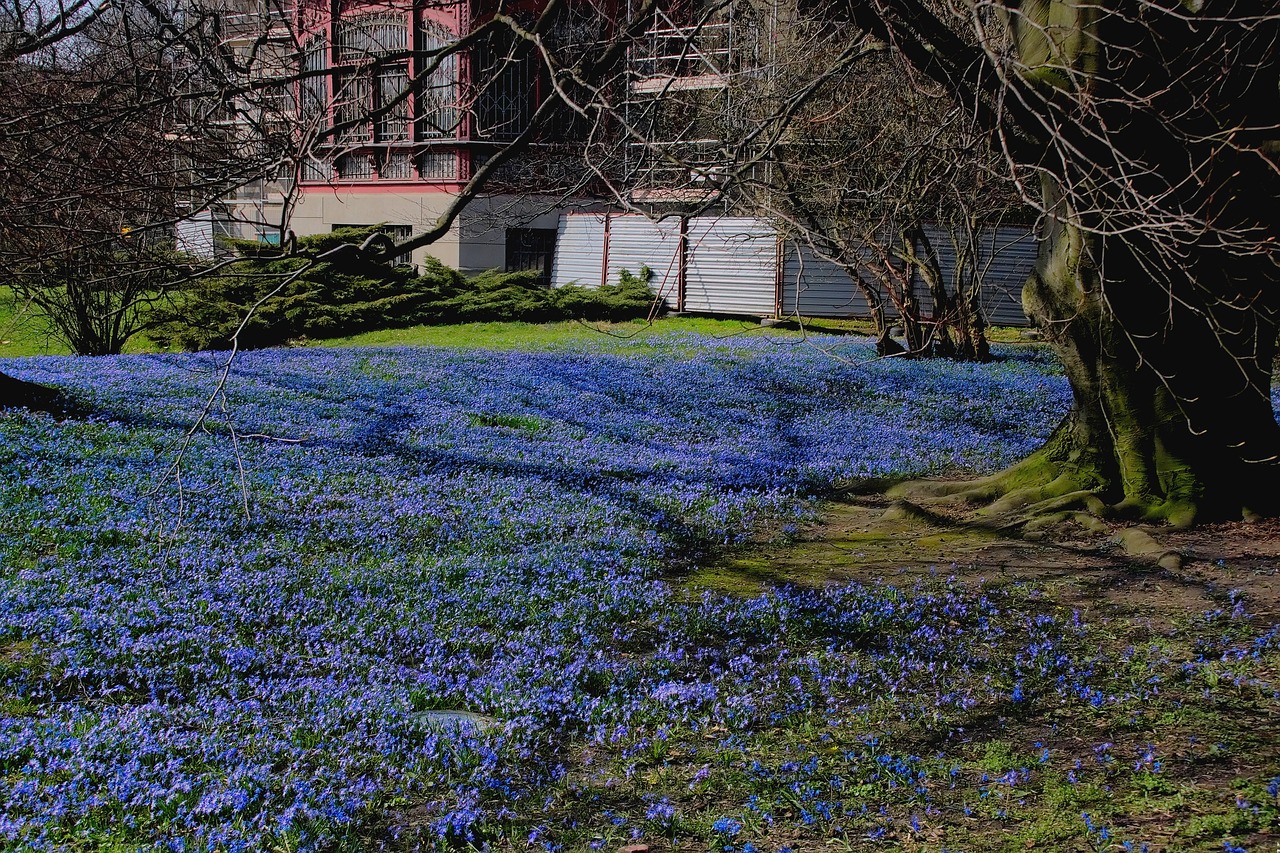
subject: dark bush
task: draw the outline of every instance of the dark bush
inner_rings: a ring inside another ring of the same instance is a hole
[[[220,274],[200,279],[176,296],[153,337],[161,343],[188,349],[227,349],[235,336],[243,349],[279,346],[298,339],[347,336],[367,331],[425,324],[511,320],[539,322],[563,319],[622,320],[648,315],[654,303],[646,268],[639,277],[624,272],[618,284],[592,289],[573,285],[551,290],[537,281],[537,273],[490,271],[468,277],[429,257],[420,275],[411,268],[366,261],[354,250],[318,263],[301,258],[267,258],[279,249],[251,241],[227,241],[242,259]],[[352,229],[299,239],[299,248],[313,254],[362,241],[375,229]]]
[[[618,284],[592,288],[570,285],[550,291],[551,299],[562,316],[568,318],[617,321],[647,316],[654,306],[655,296],[650,287],[651,271],[646,267],[642,267],[638,276],[622,269]]]

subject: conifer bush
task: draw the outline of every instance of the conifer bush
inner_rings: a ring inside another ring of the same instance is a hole
[[[340,252],[320,262],[301,257],[271,257],[278,248],[248,240],[228,240],[241,259],[220,274],[199,279],[179,293],[162,313],[153,337],[161,344],[188,350],[227,349],[235,338],[241,350],[278,346],[302,339],[346,336],[374,330],[460,322],[509,321],[545,322],[564,319],[621,320],[647,316],[655,302],[646,268],[637,276],[624,271],[618,284],[593,289],[574,285],[552,289],[539,282],[536,271],[503,272],[495,269],[469,277],[429,256],[420,272],[409,266],[370,262],[355,251]],[[318,256],[344,245],[359,244],[376,229],[346,229],[299,239],[300,254]]]

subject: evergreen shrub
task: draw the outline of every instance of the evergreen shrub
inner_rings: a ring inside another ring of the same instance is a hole
[[[369,331],[432,324],[497,321],[543,322],[568,319],[617,321],[648,316],[654,304],[647,267],[637,276],[623,270],[619,283],[591,289],[575,285],[552,289],[539,282],[536,271],[502,272],[494,269],[469,277],[429,257],[420,273],[410,267],[368,261],[353,249],[343,253],[341,246],[361,244],[376,228],[342,230],[298,239],[299,251],[313,256],[340,249],[322,262],[300,257],[272,258],[279,248],[248,240],[227,240],[241,258],[218,274],[197,279],[173,298],[152,335],[158,343],[189,350],[228,349],[236,332],[241,350],[278,346],[302,339],[347,336]]]

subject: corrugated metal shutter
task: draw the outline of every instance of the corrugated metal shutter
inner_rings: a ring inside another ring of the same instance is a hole
[[[1021,297],[1023,286],[1034,269],[1038,248],[1036,237],[1029,229],[1018,227],[1001,227],[984,236],[983,257],[986,264],[982,302],[988,322],[998,325],[1026,326],[1031,323],[1023,311]]]
[[[870,306],[862,292],[843,268],[816,255],[811,249],[788,242],[785,251],[782,284],[782,305],[784,316],[797,314],[814,317],[869,317]]]
[[[705,217],[688,220],[684,311],[772,316],[777,308],[778,244],[775,232],[768,220],[742,217]],[[604,214],[565,214],[560,220],[552,274],[553,287],[573,282],[595,287],[604,279],[615,284],[622,268],[636,273],[646,265],[654,272],[652,283],[671,309],[677,306],[680,270],[680,220],[670,219],[656,223],[640,215],[614,214],[607,223]],[[808,249],[789,244],[783,259],[781,290],[783,313],[823,317],[869,317],[869,305],[860,290],[840,267],[818,258]],[[1024,227],[1005,227],[985,232],[982,245],[983,309],[990,324],[1024,326],[1029,324],[1021,309],[1021,290],[1034,265],[1037,247],[1034,235]],[[954,270],[954,249],[944,232],[934,226],[927,231],[940,259],[944,279],[950,287]],[[917,273],[915,283],[923,312],[931,311],[929,297]]]
[[[556,244],[552,267],[552,286],[559,287],[572,283],[595,288],[601,284],[606,243],[605,216],[601,214],[565,214],[559,220]]]
[[[655,222],[641,215],[616,215],[610,218],[609,232],[607,282],[617,284],[622,270],[638,275],[642,266],[646,266],[652,271],[651,288],[666,302],[668,309],[676,309],[678,300],[680,269],[680,219],[668,219]]]
[[[980,273],[983,282],[981,306],[988,324],[1010,326],[1025,326],[1030,324],[1021,307],[1022,287],[1033,268],[1037,250],[1035,236],[1027,228],[1008,226],[984,231],[980,239],[979,252]],[[928,226],[926,233],[938,256],[944,283],[950,291],[954,287],[955,251],[952,241],[944,230],[936,226]],[[915,281],[923,312],[931,309],[931,301],[921,277],[916,272]]]
[[[202,211],[188,218],[180,220],[176,223],[175,244],[178,251],[200,258],[212,258],[216,255],[212,212]]]
[[[775,231],[766,220],[734,217],[713,218],[708,217],[689,220],[684,310],[698,312],[767,315],[775,314],[777,268],[777,239]]]

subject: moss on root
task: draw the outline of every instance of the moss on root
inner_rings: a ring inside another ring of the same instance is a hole
[[[1060,442],[1052,441],[1009,469],[979,479],[964,481],[923,480],[900,483],[885,491],[887,497],[921,504],[961,502],[979,507],[978,515],[1003,528],[1040,527],[1048,520],[1071,520],[1092,526],[1085,518],[1166,524],[1178,528],[1190,527],[1204,514],[1205,504],[1198,494],[1199,481],[1189,466],[1178,468],[1180,488],[1164,495],[1147,490],[1129,491],[1091,454],[1064,453]],[[1250,519],[1251,509],[1232,501],[1230,495],[1219,495],[1208,513],[1211,517]]]

